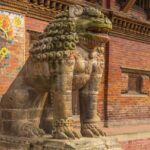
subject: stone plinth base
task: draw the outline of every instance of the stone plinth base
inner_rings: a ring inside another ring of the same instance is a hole
[[[33,139],[17,138],[5,136],[0,136],[0,150],[122,150],[116,139],[105,137],[104,139],[103,137],[97,138],[82,138],[78,140],[58,140],[52,139],[49,137],[44,137],[40,139]]]

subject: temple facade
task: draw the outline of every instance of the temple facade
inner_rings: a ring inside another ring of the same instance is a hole
[[[102,10],[103,13],[109,17],[113,24],[113,30],[109,33],[110,39],[109,43],[106,44],[105,59],[105,68],[102,83],[101,81],[98,100],[99,102],[98,109],[101,119],[101,123],[107,135],[117,137],[125,150],[149,150],[150,144],[150,75],[150,29],[150,0],[86,0],[75,0],[77,1],[69,0],[1,0],[0,3],[0,78],[0,97],[2,97],[7,91],[21,70],[29,55],[29,48],[34,42],[38,40],[38,35],[43,32],[43,31],[53,17],[60,12],[68,9],[70,5],[74,4],[81,5],[87,5],[96,7]],[[73,104],[73,113],[78,127],[78,108],[79,106],[78,99],[77,97]]]

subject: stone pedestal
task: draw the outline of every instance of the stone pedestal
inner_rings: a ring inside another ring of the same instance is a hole
[[[4,136],[0,136],[0,150],[122,150],[122,149],[116,139],[109,138],[109,137],[91,138],[82,138],[78,140],[59,140],[51,139],[51,137],[36,138],[32,139],[23,138],[19,138]]]

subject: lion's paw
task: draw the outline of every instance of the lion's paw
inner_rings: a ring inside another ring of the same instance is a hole
[[[62,127],[64,128],[57,129],[52,133],[54,134],[52,134],[54,139],[74,139],[78,138],[78,140],[81,136],[81,134],[75,131],[70,129],[71,128],[66,127]]]
[[[106,133],[101,130],[97,125],[94,125],[89,123],[87,124],[83,124],[81,128],[81,132],[82,136],[87,137],[93,137],[106,136]]]
[[[20,136],[27,137],[39,137],[45,135],[45,134],[44,130],[43,130],[39,128],[34,125],[32,124],[34,123],[24,123],[20,128],[19,133],[20,131],[19,135],[20,133]]]

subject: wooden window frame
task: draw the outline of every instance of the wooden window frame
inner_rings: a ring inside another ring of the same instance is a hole
[[[143,82],[142,75],[136,74],[128,74],[128,94],[142,94],[142,90]]]
[[[149,78],[147,79],[150,80],[150,72],[149,70],[145,70],[137,69],[129,68],[121,67],[121,72],[122,74],[126,74],[128,76],[127,87],[123,87],[123,89],[121,89],[121,94],[134,95],[149,95],[149,91],[148,90],[150,89],[146,89],[144,83],[143,85],[145,78]],[[137,85],[133,85],[136,86],[134,88],[136,89],[132,90],[131,87],[132,85],[129,85],[133,83],[129,83],[132,81],[130,81],[132,77],[137,79],[134,80],[136,80],[135,83]]]

